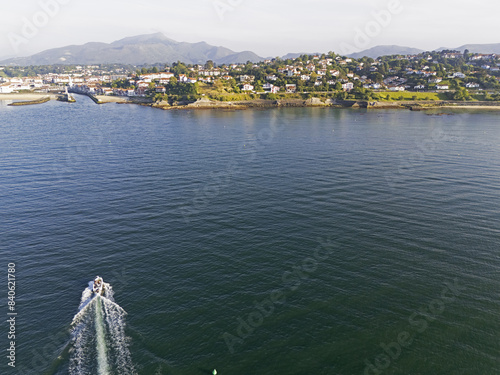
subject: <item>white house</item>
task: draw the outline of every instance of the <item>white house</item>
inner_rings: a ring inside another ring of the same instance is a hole
[[[242,88],[242,91],[252,91],[254,90],[254,86],[250,84],[246,83],[245,83]]]
[[[240,78],[240,82],[253,82],[255,78],[254,76],[248,75],[242,75],[238,78]]]
[[[280,89],[281,88],[270,83],[266,83],[263,85],[263,89],[267,92],[269,92],[275,94],[279,92]]]
[[[466,88],[479,88],[480,86],[479,84],[474,82],[469,82],[471,83],[466,83]]]
[[[159,72],[157,73],[153,73],[143,74],[139,76],[139,79],[143,80],[147,82],[151,82],[152,80],[161,79],[169,79],[172,77],[174,77],[174,73],[168,72]]]
[[[389,91],[394,91],[398,92],[405,91],[405,87],[401,86],[390,86],[389,89]]]
[[[452,59],[459,58],[463,56],[463,54],[461,53],[445,53],[443,57],[445,58]]]
[[[0,93],[12,93],[13,91],[13,87],[9,84],[2,84],[4,85],[0,85]]]
[[[364,88],[375,89],[379,89],[383,86],[379,83],[375,83],[371,84],[366,84],[363,86]]]
[[[349,91],[353,89],[354,88],[354,84],[352,82],[348,82],[343,84],[342,85],[342,89],[345,91]]]
[[[295,93],[296,91],[296,84],[286,84],[286,92],[289,93]]]
[[[439,90],[448,90],[449,88],[449,86],[447,85],[438,85],[435,87]]]
[[[273,84],[269,83],[265,83],[263,84],[263,88],[266,92],[267,91],[271,90],[274,86]]]
[[[68,76],[57,75],[52,79],[52,83],[69,83],[70,81],[70,77]]]
[[[438,77],[434,78],[432,78],[427,81],[430,83],[438,83],[442,82],[442,78]]]
[[[469,58],[472,60],[494,59],[496,58],[496,54],[476,54],[472,56]]]

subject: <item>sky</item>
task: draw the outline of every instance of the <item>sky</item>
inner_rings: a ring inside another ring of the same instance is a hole
[[[327,52],[332,51],[345,54],[362,50],[378,45],[393,44],[431,50],[441,47],[456,47],[471,43],[500,43],[498,15],[500,11],[500,3],[481,0],[470,1],[428,0],[351,0],[347,1],[329,0],[186,0],[182,1],[162,0],[34,0],[11,1],[2,1],[0,29],[0,58],[30,55],[47,49],[90,42],[111,42],[125,37],[160,32],[177,41],[194,42],[204,41],[213,45],[226,47],[236,51],[250,50],[263,57],[278,56],[293,52]]]

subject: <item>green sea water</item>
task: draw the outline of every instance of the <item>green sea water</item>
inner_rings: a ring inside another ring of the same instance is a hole
[[[16,262],[17,338],[16,369],[9,368],[6,357],[0,363],[0,374],[119,374],[124,371],[143,375],[180,374],[236,374],[393,375],[464,374],[494,375],[500,372],[500,250],[500,138],[499,113],[488,110],[431,112],[346,110],[309,108],[235,111],[164,111],[136,106],[112,104],[99,106],[79,95],[75,104],[52,102],[37,106],[15,107],[0,106],[0,254],[5,275],[8,262]],[[78,331],[74,321],[89,282],[98,274],[110,285],[116,306],[106,302],[90,309]],[[3,323],[0,344],[7,350],[7,323]],[[3,287],[2,306],[6,306],[7,288]]]

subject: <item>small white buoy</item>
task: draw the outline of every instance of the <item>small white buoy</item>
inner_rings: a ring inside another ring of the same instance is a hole
[[[212,372],[213,375],[217,375],[217,371],[215,368]]]

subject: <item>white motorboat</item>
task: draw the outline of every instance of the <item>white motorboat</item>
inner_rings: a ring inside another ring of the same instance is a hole
[[[93,288],[92,289],[94,294],[99,295],[103,295],[104,293],[104,284],[103,280],[100,276],[96,276],[96,277],[94,280]]]

